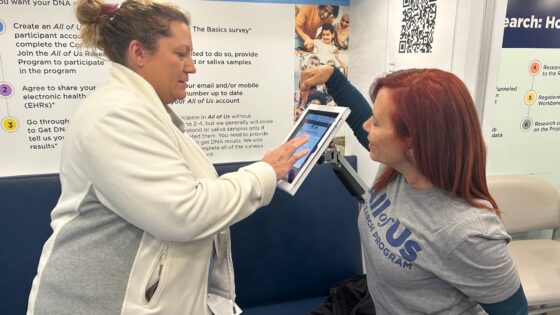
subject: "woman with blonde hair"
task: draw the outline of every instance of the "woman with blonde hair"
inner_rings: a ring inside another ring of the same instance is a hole
[[[306,136],[286,143],[266,154],[262,160],[220,177],[200,147],[185,131],[185,124],[169,105],[177,100],[186,98],[188,77],[196,72],[191,55],[193,49],[189,17],[175,5],[157,0],[127,0],[118,5],[96,0],[77,0],[76,13],[84,46],[101,50],[112,63],[109,82],[95,91],[80,105],[71,121],[64,140],[60,170],[62,193],[58,203],[51,214],[53,233],[45,244],[29,298],[28,314],[208,314],[209,293],[226,304],[232,312],[239,312],[234,303],[235,290],[230,248],[229,227],[270,202],[278,179],[284,177],[297,159],[307,153],[293,154],[306,140]]]

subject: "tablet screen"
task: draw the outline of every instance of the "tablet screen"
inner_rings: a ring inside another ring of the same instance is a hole
[[[338,113],[332,112],[325,112],[313,110],[309,110],[292,134],[289,139],[292,139],[301,135],[306,134],[309,136],[308,142],[297,150],[296,153],[306,149],[310,152],[296,162],[288,174],[286,181],[290,183],[294,180],[304,164],[310,156],[312,152],[316,150],[318,145],[326,134],[327,131],[336,120]]]

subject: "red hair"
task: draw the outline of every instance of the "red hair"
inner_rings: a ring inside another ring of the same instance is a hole
[[[391,114],[398,138],[404,142],[409,141],[418,170],[435,186],[445,191],[452,197],[460,197],[473,206],[494,211],[499,215],[497,204],[490,194],[486,183],[486,149],[474,103],[464,83],[454,74],[436,69],[408,69],[394,72],[376,80],[370,89],[370,97],[374,101],[381,88],[389,88],[394,106]],[[397,177],[399,173],[391,167],[386,167],[374,185],[374,190],[379,191]],[[491,207],[475,199],[485,200],[491,203]]]

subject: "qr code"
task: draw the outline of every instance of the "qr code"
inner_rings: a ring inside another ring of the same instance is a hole
[[[400,35],[399,46],[399,53],[431,53],[433,43],[437,12],[437,0],[403,0],[403,16]]]

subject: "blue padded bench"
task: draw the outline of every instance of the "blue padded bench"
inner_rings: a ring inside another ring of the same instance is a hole
[[[232,247],[236,279],[237,302],[247,315],[305,314],[323,302],[329,291],[329,286],[341,280],[362,272],[362,255],[356,223],[358,211],[358,201],[349,194],[334,173],[330,165],[317,165],[294,197],[282,191],[277,191],[270,205],[260,209],[248,218],[232,226]],[[0,222],[0,238],[2,242],[2,256],[0,260],[0,289],[1,295],[0,314],[24,314],[27,307],[27,299],[43,244],[50,235],[50,212],[56,203],[60,194],[60,182],[57,174],[0,178],[0,200],[2,215]],[[236,170],[247,163],[216,164],[219,174]],[[356,157],[348,157],[349,162],[355,167]]]

